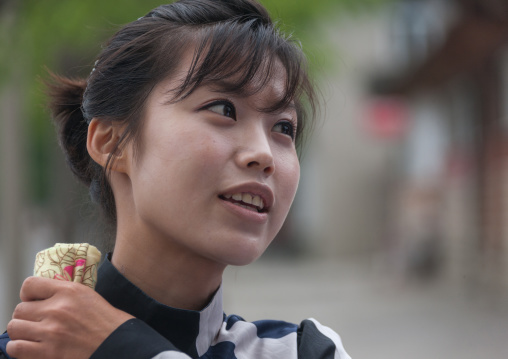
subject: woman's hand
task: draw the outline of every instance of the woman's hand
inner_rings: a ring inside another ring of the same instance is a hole
[[[7,352],[10,356],[20,359],[54,359],[65,358],[82,359],[89,358],[103,341],[117,328],[123,323],[134,317],[113,307],[95,291],[81,284],[37,277],[29,277],[22,285],[20,296],[22,302],[17,306],[7,327],[7,331],[11,340],[7,345]]]

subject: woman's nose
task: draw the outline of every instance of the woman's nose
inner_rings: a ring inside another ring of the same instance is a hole
[[[263,172],[266,176],[272,175],[275,169],[273,153],[267,135],[264,133],[258,133],[253,136],[245,136],[243,143],[237,155],[237,161],[240,167]]]

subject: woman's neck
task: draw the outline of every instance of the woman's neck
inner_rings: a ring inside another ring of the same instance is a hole
[[[170,238],[163,232],[141,218],[137,213],[130,180],[126,175],[114,171],[110,174],[117,206],[117,232],[112,264],[129,280],[149,296],[161,303],[176,308],[194,310],[201,310],[206,306],[221,284],[223,272],[226,265],[206,258],[197,254]]]
[[[161,243],[145,238],[134,240],[130,238],[123,238],[119,232],[112,259],[112,263],[125,277],[151,297],[161,303],[176,308],[192,310],[201,310],[207,305],[220,285],[225,266],[205,258],[199,257],[183,248],[175,248],[167,243]]]

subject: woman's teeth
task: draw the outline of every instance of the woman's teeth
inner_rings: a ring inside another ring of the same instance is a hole
[[[226,194],[222,196],[227,199],[232,199],[239,202],[242,202],[251,206],[244,206],[240,203],[236,203],[239,205],[245,208],[252,209],[252,205],[253,206],[257,208],[258,210],[262,210],[264,207],[264,203],[261,197],[256,195],[254,195],[247,193],[237,193],[233,194]]]

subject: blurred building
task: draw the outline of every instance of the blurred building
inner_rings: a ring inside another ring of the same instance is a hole
[[[501,0],[401,0],[374,13],[348,15],[323,30],[333,44],[339,71],[329,73],[323,81],[327,100],[326,120],[304,159],[304,174],[295,212],[297,232],[314,250],[326,255],[384,253],[389,262],[400,272],[421,278],[431,278],[440,274],[449,275],[464,283],[475,283],[487,290],[508,289],[508,174],[506,165],[508,158],[508,3]]]
[[[441,150],[441,180],[438,186],[438,200],[443,203],[440,224],[440,237],[444,244],[445,254],[450,266],[479,283],[495,287],[499,286],[508,287],[507,272],[508,217],[507,176],[506,166],[507,160],[508,76],[508,3],[500,0],[460,0],[448,2],[448,8],[453,16],[441,20],[446,30],[440,39],[431,30],[431,24],[415,35],[413,43],[434,44],[423,51],[406,45],[407,53],[414,59],[406,64],[405,71],[380,93],[401,95],[416,111],[414,121],[428,124],[434,123],[434,134],[415,129],[423,137],[444,137],[446,144]],[[421,13],[423,7],[428,14],[434,11],[433,19],[439,19],[434,1],[413,1],[401,2],[406,11],[400,14],[402,19],[409,18],[406,22],[409,35],[417,27],[416,22],[408,20]]]

